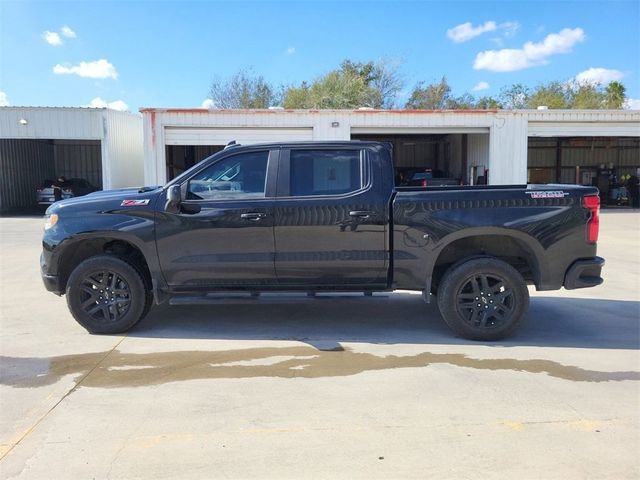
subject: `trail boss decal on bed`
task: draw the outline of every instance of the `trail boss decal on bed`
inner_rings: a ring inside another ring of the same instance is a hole
[[[121,202],[121,206],[131,207],[134,206],[139,206],[148,205],[149,203],[149,199],[137,199],[139,200],[133,199],[126,199]]]
[[[563,198],[570,194],[563,191],[526,191],[525,193],[536,199],[541,198]]]

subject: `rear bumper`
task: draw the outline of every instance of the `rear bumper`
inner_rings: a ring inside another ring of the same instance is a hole
[[[599,285],[603,283],[603,279],[601,276],[601,270],[605,263],[604,259],[600,257],[594,257],[590,259],[584,259],[575,261],[567,271],[565,275],[564,284],[565,289],[570,290],[574,289],[591,287]]]

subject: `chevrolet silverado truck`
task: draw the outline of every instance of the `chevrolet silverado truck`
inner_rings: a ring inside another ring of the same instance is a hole
[[[331,292],[385,292],[400,289],[421,291],[426,302],[434,297],[445,322],[458,336],[479,340],[497,340],[514,332],[525,318],[529,300],[528,284],[539,290],[575,289],[600,285],[603,259],[595,255],[599,226],[599,200],[597,188],[568,185],[527,185],[427,188],[394,186],[393,148],[387,143],[360,141],[230,145],[162,186],[98,192],[56,203],[47,209],[41,260],[42,277],[46,288],[57,295],[66,294],[68,306],[75,319],[92,334],[126,332],[148,313],[153,303],[197,303],[220,292],[243,292],[256,296],[266,291]]]

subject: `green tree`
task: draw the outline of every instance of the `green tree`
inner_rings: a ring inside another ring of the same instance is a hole
[[[401,64],[400,60],[388,59],[384,59],[375,63],[369,83],[369,86],[375,90],[378,100],[378,108],[393,108],[397,107],[397,100],[398,94],[402,89],[405,83],[403,78],[399,72]]]
[[[568,87],[563,82],[553,81],[546,84],[538,85],[527,98],[526,107],[534,109],[540,106],[546,106],[551,109],[567,109],[570,105],[570,100],[568,94]]]
[[[476,100],[474,96],[468,93],[464,93],[464,94],[457,97],[449,97],[446,102],[446,109],[456,109],[467,110],[476,108]]]
[[[405,108],[410,109],[426,109],[430,110],[443,109],[447,108],[447,103],[450,97],[451,89],[444,75],[439,82],[425,85],[425,82],[420,82],[415,86],[409,99],[405,104]]]
[[[225,109],[260,109],[269,107],[279,105],[281,101],[281,93],[265,80],[263,76],[259,75],[253,75],[250,71],[242,70],[227,79],[215,79],[211,82],[209,90],[209,97],[214,103],[214,108]]]
[[[390,108],[395,105],[397,94],[402,87],[402,80],[399,74],[397,65],[389,61],[369,62],[356,62],[349,60],[344,60],[341,64],[339,69],[331,71],[310,83],[303,82],[298,86],[292,86],[286,89],[284,96],[284,108],[333,108],[337,109],[366,107],[377,108]]]
[[[503,108],[501,103],[496,99],[492,97],[481,97],[476,101],[475,108],[480,109],[499,109]]]
[[[515,84],[509,87],[504,87],[501,89],[499,99],[502,106],[506,109],[522,109],[527,108],[527,106],[530,93],[530,89],[522,84]]]
[[[290,87],[285,91],[284,108],[300,108],[307,109],[311,108],[326,109],[356,108],[368,105],[374,95],[368,88],[365,81],[361,76],[351,73],[344,73],[340,71],[332,71],[316,80],[309,86],[303,84],[299,87]]]
[[[600,109],[604,107],[604,94],[601,87],[597,84],[591,83],[581,83],[583,84],[573,85],[571,92],[570,108],[577,109]]]
[[[622,109],[624,105],[626,98],[626,89],[624,85],[620,82],[616,81],[612,81],[606,88],[605,93],[605,108],[610,109]]]

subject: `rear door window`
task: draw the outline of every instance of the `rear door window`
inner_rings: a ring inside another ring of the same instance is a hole
[[[310,150],[290,150],[290,196],[311,196],[340,195],[354,192],[363,188],[364,173],[362,156],[360,150],[344,149],[332,149]]]

